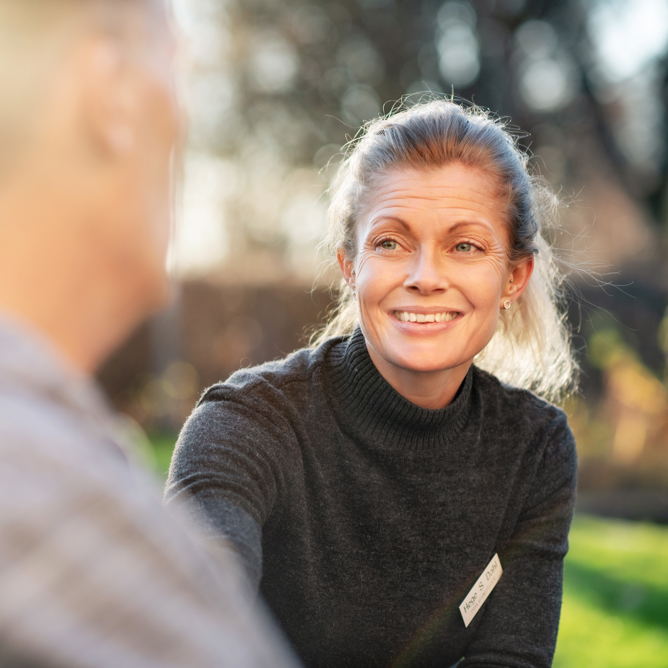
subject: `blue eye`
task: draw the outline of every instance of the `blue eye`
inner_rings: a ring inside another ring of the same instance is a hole
[[[384,249],[385,250],[395,250],[397,247],[397,242],[393,240],[389,239],[385,240],[380,243],[380,247]]]
[[[473,245],[469,243],[461,243],[456,246],[456,250],[460,252],[467,253],[472,251],[473,249]]]

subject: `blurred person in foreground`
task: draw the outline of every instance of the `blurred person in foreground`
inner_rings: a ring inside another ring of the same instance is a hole
[[[159,492],[148,475],[130,466],[117,440],[116,421],[90,375],[141,318],[165,303],[169,293],[165,265],[170,223],[170,159],[181,126],[173,85],[174,40],[166,6],[159,0],[0,0],[0,665],[127,668],[148,666],[257,667],[294,666],[286,644],[241,592],[229,561],[217,570],[174,518],[162,508]]]
[[[330,250],[338,259],[344,281],[340,309],[314,347],[259,367],[242,370],[206,392],[180,435],[166,491],[169,504],[193,495],[208,515],[210,537],[229,536],[235,542],[247,570],[307,666],[423,667],[484,667],[546,668],[552,664],[561,606],[563,562],[574,504],[576,473],[575,445],[563,411],[546,401],[568,389],[575,368],[559,302],[560,274],[544,234],[554,220],[554,197],[528,171],[528,160],[503,124],[481,110],[438,99],[371,122],[351,145],[333,190],[330,211]]]

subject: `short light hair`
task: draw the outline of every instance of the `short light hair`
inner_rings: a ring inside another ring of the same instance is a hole
[[[11,165],[18,151],[23,145],[42,107],[41,99],[45,94],[50,81],[50,74],[78,31],[98,28],[111,34],[121,32],[127,15],[124,9],[137,8],[153,11],[165,6],[163,0],[0,0],[0,169],[4,170]]]
[[[563,308],[563,275],[546,235],[557,222],[557,198],[540,179],[529,174],[527,154],[519,149],[516,138],[503,123],[484,110],[445,99],[437,99],[407,107],[368,123],[346,148],[346,155],[331,190],[326,247],[331,258],[339,252],[352,261],[357,253],[357,222],[377,183],[389,170],[404,167],[427,169],[458,163],[482,169],[493,177],[500,188],[499,196],[507,203],[507,221],[510,239],[508,257],[510,266],[533,255],[535,259],[534,272],[527,287],[511,309],[501,311],[498,327],[491,341],[475,359],[475,363],[511,385],[532,390],[553,401],[564,396],[572,387],[576,370]],[[350,334],[359,324],[358,308],[347,285],[342,280],[338,307],[333,317],[313,342],[320,343],[329,337]]]

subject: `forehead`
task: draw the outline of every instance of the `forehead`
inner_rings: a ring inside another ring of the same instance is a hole
[[[401,167],[390,170],[376,180],[362,217],[367,219],[382,216],[384,212],[402,213],[406,216],[421,213],[427,213],[440,218],[470,217],[474,220],[482,219],[506,225],[507,205],[500,193],[498,181],[487,172],[479,168],[457,163],[453,163],[442,167],[423,169],[408,167]]]

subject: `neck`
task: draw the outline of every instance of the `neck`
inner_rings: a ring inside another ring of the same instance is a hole
[[[81,220],[83,212],[62,202],[49,202],[47,207],[34,192],[31,206],[15,206],[7,197],[0,197],[0,310],[35,330],[48,339],[69,363],[81,372],[91,374],[137,323],[147,305],[140,302],[131,284],[132,279],[119,276],[118,267],[107,266],[98,249],[89,247],[90,241],[86,235],[86,225]]]
[[[35,330],[48,339],[68,362],[81,372],[89,374],[94,372],[134,325],[134,319],[128,317],[127,307],[119,301],[119,296],[101,282],[79,277],[59,275],[61,263],[47,260],[29,267],[18,267],[4,253],[0,253],[0,309]],[[60,256],[63,263],[68,260]]]
[[[423,408],[432,409],[440,409],[449,405],[454,399],[471,366],[472,362],[468,362],[455,368],[435,371],[419,371],[395,367],[379,356],[373,348],[367,344],[367,349],[372,360],[381,375],[399,394],[412,403]]]

